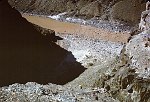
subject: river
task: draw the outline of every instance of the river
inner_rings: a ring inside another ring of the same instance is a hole
[[[24,14],[21,15],[28,20],[28,21],[32,23],[40,26],[45,28],[54,30],[56,33],[67,34],[73,34],[81,36],[84,36],[95,39],[100,39],[108,41],[115,42],[127,43],[128,39],[130,36],[129,32],[119,32],[111,31],[106,29],[96,28],[98,27],[93,27],[88,25],[84,25],[67,22],[64,22],[52,19],[47,17],[34,15]]]

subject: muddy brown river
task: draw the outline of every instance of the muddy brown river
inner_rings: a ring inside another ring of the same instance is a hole
[[[30,22],[45,28],[54,30],[56,33],[69,34],[83,35],[90,38],[106,40],[106,41],[119,42],[126,43],[128,39],[130,36],[131,35],[127,32],[118,32],[110,31],[106,29],[96,28],[97,27],[88,26],[72,23],[67,22],[63,22],[55,20],[45,17],[41,16],[37,16],[33,15],[23,14],[22,16],[28,20]]]

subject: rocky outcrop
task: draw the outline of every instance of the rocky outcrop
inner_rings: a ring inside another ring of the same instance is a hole
[[[96,89],[92,88],[80,89],[79,88],[73,89],[70,87],[66,88],[62,86],[53,84],[44,85],[36,84],[38,83],[33,83],[29,82],[31,83],[26,83],[25,85],[19,84],[14,84],[7,87],[0,88],[0,101],[3,102],[120,102],[117,100],[115,100],[108,95],[104,89],[94,88]]]
[[[104,79],[104,87],[108,88],[108,90],[112,95],[113,97],[118,99],[122,102],[148,102],[150,101],[149,97],[150,97],[150,86],[149,67],[149,63],[150,63],[148,59],[150,51],[145,46],[143,43],[145,43],[145,38],[147,39],[148,37],[144,35],[138,35],[130,41],[126,46],[120,61],[117,66],[113,67],[111,74],[108,74],[103,78],[108,77],[105,81]]]
[[[145,5],[146,4],[141,1],[143,0],[60,0],[37,0],[9,0],[9,3],[14,7],[18,9],[19,11],[31,13],[35,14],[50,15],[66,12],[68,13],[69,17],[72,16],[88,19],[95,17],[104,20],[110,20],[108,21],[117,20],[124,21],[129,23],[136,24],[140,21],[140,15],[143,10],[144,12]]]
[[[149,17],[149,10],[142,12],[142,14],[141,21],[139,26],[142,27],[142,32],[136,35],[132,36],[132,39],[126,45],[122,51],[120,59],[118,63],[112,69],[111,73],[103,75],[102,78],[106,80],[100,80],[103,81],[103,87],[104,87],[111,93],[113,97],[118,99],[122,102],[150,102],[150,31],[149,33],[150,28],[148,25],[150,24]],[[145,15],[147,16],[142,16]]]

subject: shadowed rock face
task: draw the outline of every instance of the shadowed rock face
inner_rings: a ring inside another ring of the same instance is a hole
[[[120,0],[120,1],[116,3],[116,4],[112,6],[111,13],[112,19],[117,19],[125,21],[130,22],[137,24],[139,23],[140,19],[141,12],[145,10],[145,2],[142,2],[142,0]]]
[[[79,64],[80,63],[74,62],[72,62],[74,63],[70,65],[69,66],[67,62],[63,62],[63,61],[66,57],[68,54],[72,56],[73,56],[71,53],[61,48],[55,44],[53,39],[48,39],[39,32],[37,32],[41,30],[36,30],[26,19],[22,18],[19,12],[14,9],[9,5],[7,1],[3,0],[1,0],[0,3],[0,56],[0,86],[8,85],[14,83],[25,83],[31,81],[32,81],[40,83],[45,84],[50,82],[58,84],[64,84],[72,80],[82,73],[82,72],[86,69]],[[64,67],[66,68],[61,72],[60,73],[59,68],[63,68]],[[58,67],[60,63],[66,66],[59,67]],[[51,37],[55,39],[56,38],[54,34]],[[71,66],[74,65],[76,66]]]

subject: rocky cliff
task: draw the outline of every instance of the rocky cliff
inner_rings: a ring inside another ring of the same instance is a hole
[[[136,24],[139,22],[141,13],[145,8],[145,3],[141,1],[144,1],[142,0],[9,0],[9,3],[14,7],[20,11],[25,12],[36,14],[49,15],[57,14],[65,12],[67,12],[69,16],[74,16],[76,17],[88,19],[93,18],[98,18],[104,20],[110,20],[108,21],[117,20],[124,21],[129,23]]]
[[[118,99],[122,102],[150,102],[150,25],[150,16],[149,18],[150,11],[148,8],[146,11],[142,12],[141,19],[141,23],[140,21],[139,27],[141,31],[141,33],[134,35],[131,39],[122,50],[122,51],[119,62],[112,69],[111,74],[104,74],[106,75],[102,76],[102,79],[104,78],[105,80],[100,80],[103,81],[104,81],[104,87],[106,87],[108,91],[112,94],[113,97]],[[147,5],[149,8],[149,3],[148,1]]]

